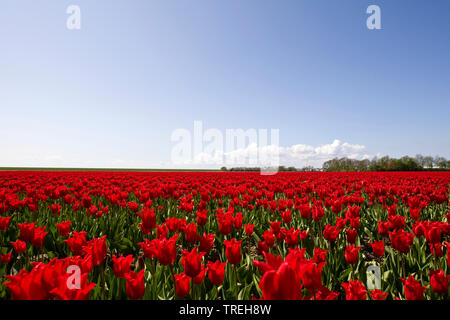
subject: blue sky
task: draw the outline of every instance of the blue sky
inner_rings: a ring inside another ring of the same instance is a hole
[[[344,155],[359,157],[381,155],[399,156],[420,154],[450,156],[450,1],[364,0],[331,1],[267,0],[157,0],[108,1],[104,0],[39,1],[5,0],[0,5],[0,166],[115,167],[171,167],[172,132],[180,127],[193,131],[194,120],[202,121],[205,129],[250,128],[279,129],[280,145],[288,149],[301,144],[314,151],[292,164],[298,166],[318,163],[329,157]],[[373,3],[381,8],[381,30],[368,30],[366,8]],[[81,10],[81,30],[67,30],[68,5],[78,5]]]

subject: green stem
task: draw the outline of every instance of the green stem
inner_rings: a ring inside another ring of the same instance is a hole
[[[157,293],[157,289],[156,287],[157,283],[155,278],[157,265],[157,260],[155,259],[151,259],[153,260],[151,265],[152,267],[152,271],[151,276],[153,287],[154,298],[156,301],[158,296]]]
[[[190,281],[191,282],[190,291],[190,295],[192,300],[195,300],[195,291],[193,279],[192,277]]]
[[[405,262],[405,258],[403,252],[401,255],[402,260],[402,264],[403,278],[406,279],[406,275]]]
[[[201,295],[201,284],[197,284],[199,285],[196,285],[197,289],[197,298],[198,300],[202,300]]]
[[[380,289],[383,290],[383,286],[384,282],[383,277],[383,263],[380,263]]]
[[[105,300],[106,292],[105,282],[104,271],[104,262],[103,262],[99,265],[99,269],[101,278],[102,296],[102,299]]]
[[[28,247],[26,251],[25,249],[25,268],[28,268],[29,262]]]
[[[175,291],[174,294],[175,299],[177,299],[176,290],[176,284],[173,270],[172,265],[171,263],[169,266],[169,268],[172,276],[173,282],[173,287]]]
[[[237,269],[237,265],[234,265],[235,281],[235,286],[236,296],[236,300],[238,300],[238,278]]]

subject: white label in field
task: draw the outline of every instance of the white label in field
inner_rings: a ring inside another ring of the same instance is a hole
[[[381,271],[378,265],[370,265],[367,269],[366,271],[367,275],[367,287],[369,290],[380,289],[381,291]]]

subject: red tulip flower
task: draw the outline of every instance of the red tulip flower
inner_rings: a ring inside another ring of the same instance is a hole
[[[378,221],[378,233],[383,236],[388,236],[389,232],[389,222]]]
[[[400,231],[390,232],[389,233],[392,247],[397,250],[405,254],[409,252],[411,244],[413,243],[414,235],[415,234],[408,233],[401,230]]]
[[[143,269],[138,273],[137,274],[133,271],[131,271],[124,276],[126,280],[126,292],[128,297],[133,300],[137,300],[142,299],[145,293],[145,282],[144,277],[145,273],[145,269]]]
[[[59,223],[57,223],[58,230],[61,236],[63,237],[67,237],[69,235],[70,231],[70,229],[71,221],[69,220],[70,221],[66,221]]]
[[[179,226],[179,222],[177,218],[173,217],[171,218],[166,219],[165,224],[170,232],[172,233],[178,231]]]
[[[296,300],[301,298],[301,289],[302,287],[295,268],[293,264],[288,262],[282,262],[280,266],[276,269],[265,272],[260,281],[259,285],[262,291],[263,297],[266,300]]]
[[[278,234],[280,232],[281,226],[281,222],[279,221],[271,221],[269,222],[271,229],[271,230],[273,233],[274,234]]]
[[[266,260],[265,262],[259,261],[254,261],[253,263],[263,274],[259,284],[263,294],[263,299],[270,300],[296,300],[302,298],[302,286],[301,282],[304,265],[301,264],[307,262],[304,258],[305,249],[301,250],[297,248],[289,252],[284,261],[280,256],[276,257],[267,252],[263,253]]]
[[[269,250],[269,246],[263,241],[259,240],[258,243],[258,250],[259,254],[263,254],[263,252],[268,252]]]
[[[267,246],[271,247],[273,246],[275,241],[274,236],[274,235],[273,231],[269,230],[266,230],[262,236],[262,237],[267,245]]]
[[[137,214],[142,220],[142,224],[141,229],[150,232],[156,227],[156,216],[153,208],[151,209],[143,209],[142,213],[137,212]]]
[[[208,277],[211,283],[216,286],[220,285],[224,280],[225,272],[226,262],[222,263],[218,260],[213,263],[212,261],[208,261],[207,269]]]
[[[355,244],[358,233],[356,229],[347,229],[346,232],[346,238],[349,244]]]
[[[254,230],[254,224],[246,224],[248,225],[244,225],[246,235],[250,237],[253,234]]]
[[[412,224],[412,228],[415,235],[419,237],[420,236],[424,236],[427,232],[427,228],[424,223],[425,222],[416,222]]]
[[[324,208],[320,205],[314,205],[312,208],[312,216],[314,221],[317,222],[321,220],[323,218],[324,214]]]
[[[309,219],[311,216],[311,208],[309,203],[307,203],[299,206],[299,209],[302,219]]]
[[[282,219],[285,224],[290,224],[292,220],[292,215],[291,217],[292,212],[290,210],[286,210],[288,211],[285,211],[281,213]]]
[[[318,263],[325,262],[326,260],[326,255],[328,250],[317,247],[317,248],[314,249],[314,254],[313,259],[314,257],[314,262]]]
[[[67,276],[65,275],[59,277],[59,286],[51,290],[50,293],[58,300],[88,300],[89,295],[90,291],[97,285],[94,283],[88,283],[88,273],[83,273],[80,278],[80,289],[72,289],[68,287],[67,282]]]
[[[324,286],[322,286],[317,292],[315,296],[316,300],[337,300],[337,299],[340,294],[339,292],[332,291],[327,288]]]
[[[201,210],[196,213],[197,215],[197,225],[202,226],[206,225],[207,221],[207,211],[205,210]]]
[[[64,203],[68,205],[72,204],[74,201],[74,199],[71,194],[66,194],[64,197]]]
[[[409,209],[410,217],[414,220],[419,220],[420,218],[420,213],[421,209],[419,208],[411,208]]]
[[[241,252],[241,242],[243,241],[237,241],[233,238],[232,240],[224,240],[224,244],[226,247],[225,253],[229,263],[235,265],[239,264],[241,260],[242,257]]]
[[[26,242],[24,241],[18,240],[15,242],[11,242],[11,243],[13,246],[15,251],[19,254],[20,254],[26,251]]]
[[[32,244],[35,248],[39,248],[43,246],[45,236],[49,233],[45,231],[46,227],[45,225],[43,228],[39,227],[35,228],[34,237],[32,240]]]
[[[309,230],[306,231],[300,230],[299,235],[300,240],[305,240],[307,237],[309,233]]]
[[[450,279],[450,275],[445,275],[444,270],[440,269],[436,271],[430,270],[430,283],[432,290],[440,295],[443,295],[448,293],[448,280]]]
[[[361,207],[357,206],[349,206],[345,214],[346,214],[346,218],[354,218],[359,217],[359,214]]]
[[[10,224],[10,221],[12,217],[0,217],[0,231],[6,231],[8,228]]]
[[[361,281],[357,280],[352,280],[354,281],[350,281],[347,283],[342,283],[342,287],[343,287],[346,293],[346,300],[366,300],[367,298],[367,291],[365,287]]]
[[[302,265],[301,269],[301,273],[302,277],[301,278],[303,285],[309,292],[314,293],[319,290],[322,286],[322,270],[325,264],[324,262],[317,264],[313,262]]]
[[[423,300],[424,298],[424,292],[426,289],[426,287],[422,286],[411,274],[408,279],[405,279],[401,278],[402,283],[403,282],[404,286],[405,296],[407,300]]]
[[[371,246],[374,254],[379,257],[380,257],[384,256],[385,250],[385,248],[383,240],[378,240],[380,241],[375,241],[372,243],[370,243]]]
[[[191,223],[187,225],[185,229],[184,234],[186,242],[193,244],[194,243],[198,240],[197,227],[198,226],[194,223]]]
[[[83,247],[86,246],[87,242],[86,237],[86,232],[84,231],[78,232],[74,231],[71,238],[64,240],[69,246],[73,255],[75,256],[84,254],[83,253]]]
[[[176,242],[178,238],[179,234],[176,234],[169,239],[159,239],[159,244],[157,254],[157,258],[160,264],[165,265],[169,265],[175,262],[176,258]]]
[[[350,226],[355,229],[358,229],[360,224],[360,218],[358,217],[353,218],[349,219],[350,222]]]
[[[67,259],[70,261],[70,265],[76,265],[80,267],[82,273],[91,273],[91,272],[93,268],[92,258],[90,255],[86,255],[83,257],[79,256],[75,256],[66,258]]]
[[[280,232],[278,232],[276,236],[278,241],[279,242],[283,242],[283,241],[286,236],[286,232],[287,232],[286,228],[282,228],[281,227]]]
[[[82,198],[81,203],[83,207],[87,209],[87,208],[91,207],[92,201],[92,200],[89,195],[84,195]]]
[[[91,205],[87,210],[88,217],[89,216],[96,216],[98,212],[98,207],[95,205]]]
[[[20,231],[19,239],[26,242],[30,242],[34,237],[34,235],[35,223],[21,223],[23,224],[18,224]]]
[[[94,266],[97,266],[101,264],[104,260],[106,256],[107,250],[106,239],[106,235],[100,238],[95,238],[88,242],[86,246],[86,247],[83,248],[86,253],[91,255],[92,257],[92,261]]]
[[[430,228],[429,228],[426,234],[426,238],[428,242],[433,243],[440,243],[441,241],[441,236],[442,232],[440,227],[434,226]]]
[[[234,218],[233,219],[233,227],[237,230],[238,230],[242,229],[243,223],[243,216],[241,212],[237,213],[236,213]]]
[[[336,217],[336,227],[338,230],[342,230],[344,229],[347,222],[347,219],[345,219],[341,217]]]
[[[444,255],[443,250],[443,245],[440,243],[429,243],[430,250],[433,255],[434,256],[438,258],[442,257]]]
[[[233,224],[233,217],[227,214],[226,215],[220,216],[218,216],[219,228],[219,232],[223,235],[227,235],[231,233]]]
[[[277,237],[278,242],[282,242],[285,238],[287,231],[287,229],[283,227],[279,229],[281,230],[276,234],[276,239]]]
[[[273,270],[277,270],[283,262],[283,258],[280,256],[275,256],[268,252],[263,252],[266,261],[265,262],[256,260],[253,261],[253,264],[260,270],[263,275],[267,272]]]
[[[361,247],[356,247],[353,245],[349,245],[351,246],[347,246],[345,250],[345,258],[348,264],[353,264],[357,263],[359,256],[359,251]]]
[[[114,273],[117,278],[124,278],[126,274],[130,272],[131,265],[134,260],[133,256],[132,255],[116,257],[114,254],[112,258],[113,262],[113,269]]]
[[[375,289],[370,291],[370,294],[373,300],[385,300],[388,295],[389,294],[378,289]]]
[[[190,282],[191,278],[184,273],[180,273],[182,274],[176,274],[174,275],[175,281],[176,294],[177,296],[182,298],[186,297],[189,293],[190,289]]]
[[[128,201],[127,205],[130,210],[135,213],[139,210],[139,204],[133,201],[129,202]]]
[[[285,239],[287,246],[293,248],[297,246],[299,241],[299,236],[300,230],[292,228],[287,231]]]
[[[51,296],[47,289],[42,285],[42,272],[31,270],[33,271],[29,272],[23,269],[16,275],[6,275],[5,278],[10,281],[3,283],[11,292],[11,300],[45,300],[50,298]]]
[[[398,215],[391,215],[393,216],[388,216],[389,223],[389,227],[394,230],[396,231],[401,230],[403,230],[406,224],[405,221],[406,218],[402,216]]]
[[[168,228],[165,223],[161,225],[156,225],[157,231],[157,237],[158,239],[167,238],[168,234]]]
[[[181,262],[183,266],[185,272],[187,276],[193,278],[198,275],[201,271],[201,264],[202,258],[205,254],[204,252],[198,253],[197,247],[194,247],[191,252],[184,250],[182,251],[182,255]]]
[[[205,281],[204,280],[206,274],[206,270],[205,265],[202,264],[201,266],[201,270],[198,274],[197,276],[196,276],[192,279],[194,284],[200,285],[201,284]]]
[[[10,262],[11,258],[11,256],[12,252],[11,252],[4,254],[0,255],[0,261],[2,264],[6,264]]]
[[[330,242],[334,242],[337,238],[340,232],[335,226],[332,226],[328,224],[324,227],[323,235],[326,240]]]
[[[200,237],[199,251],[202,252],[209,253],[213,245],[215,237],[215,234],[209,234],[203,233],[203,236]]]
[[[332,210],[336,215],[340,213],[342,209],[342,200],[338,199],[338,200],[332,202],[331,207]]]

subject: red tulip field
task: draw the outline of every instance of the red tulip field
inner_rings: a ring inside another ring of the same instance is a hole
[[[256,173],[212,172],[88,172],[0,171],[0,299],[5,300],[76,300],[174,299],[197,300],[336,300],[436,300],[449,298],[448,285],[450,278],[450,217],[449,200],[450,172],[356,172],[334,173],[311,172],[279,173],[267,176]]]

